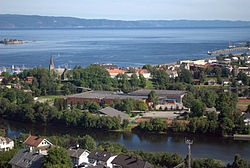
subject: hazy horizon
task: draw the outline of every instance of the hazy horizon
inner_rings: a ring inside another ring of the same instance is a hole
[[[102,1],[98,0],[76,0],[72,1],[62,0],[55,0],[51,1],[47,0],[37,0],[35,3],[31,0],[25,0],[21,1],[15,0],[10,1],[4,0],[0,0],[1,4],[0,10],[0,14],[10,14],[29,15],[52,16],[61,16],[82,18],[91,19],[127,20],[129,21],[140,20],[227,20],[234,21],[238,20],[245,21],[250,21],[250,12],[249,8],[250,4],[250,0],[241,0],[237,1],[229,0],[222,0],[218,1],[214,0],[180,0],[176,1],[166,0],[109,0]]]

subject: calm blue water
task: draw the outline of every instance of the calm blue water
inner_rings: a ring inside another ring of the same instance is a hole
[[[80,65],[84,67],[94,62],[105,63],[113,63],[119,66],[135,66],[147,64],[163,64],[185,59],[196,59],[209,57],[206,52],[211,49],[219,49],[227,47],[229,40],[233,42],[238,42],[250,40],[250,28],[171,28],[167,29],[44,29],[38,29],[34,30],[30,29],[0,30],[0,40],[6,38],[24,40],[36,40],[34,42],[16,45],[0,45],[0,66],[9,66],[13,64],[20,66],[31,67],[40,66],[47,67],[49,62],[50,56],[53,55],[56,67],[67,65],[70,69],[76,65]]]

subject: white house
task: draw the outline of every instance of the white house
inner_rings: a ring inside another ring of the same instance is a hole
[[[42,154],[46,155],[47,153],[47,149],[53,146],[53,144],[47,140],[42,138],[38,136],[39,137],[35,136],[30,136],[24,141],[24,145],[28,147],[29,147],[30,151],[32,151],[37,148],[38,148],[41,153]]]
[[[113,168],[113,166],[111,162],[112,162],[117,155],[115,155],[111,153],[106,151],[96,150],[92,152],[88,155],[88,162],[94,166],[98,165],[102,165],[106,167]]]
[[[0,151],[8,151],[8,150],[13,148],[14,146],[14,141],[11,139],[7,137],[4,137],[0,136]]]
[[[83,163],[88,163],[88,155],[91,153],[87,150],[78,148],[78,147],[74,148],[69,148],[68,151],[70,157],[71,157],[73,165],[76,166],[78,166],[82,164]]]
[[[250,125],[250,113],[247,113],[243,115],[243,120],[244,118],[245,125]]]

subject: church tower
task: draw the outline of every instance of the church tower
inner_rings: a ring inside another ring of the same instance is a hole
[[[54,70],[53,56],[52,55],[50,61],[49,70],[50,72]]]

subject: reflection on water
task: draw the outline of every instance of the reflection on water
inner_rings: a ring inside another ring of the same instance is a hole
[[[118,142],[124,144],[126,148],[133,150],[140,149],[153,152],[177,152],[184,156],[187,154],[187,147],[184,142],[185,137],[192,138],[194,142],[192,146],[192,153],[193,157],[198,158],[215,158],[226,162],[233,161],[234,155],[238,153],[239,154],[250,161],[250,141],[236,141],[232,139],[226,139],[221,137],[203,136],[197,136],[178,134],[171,135],[167,134],[140,133],[122,132],[114,132],[98,130],[90,129],[69,128],[62,126],[43,126],[39,124],[30,124],[19,122],[17,122],[0,119],[0,125],[8,126],[8,135],[12,138],[19,135],[19,133],[29,133],[35,135],[49,136],[56,135],[58,136],[68,134],[72,136],[82,136],[88,134],[94,138],[98,142],[103,141],[107,141]]]

